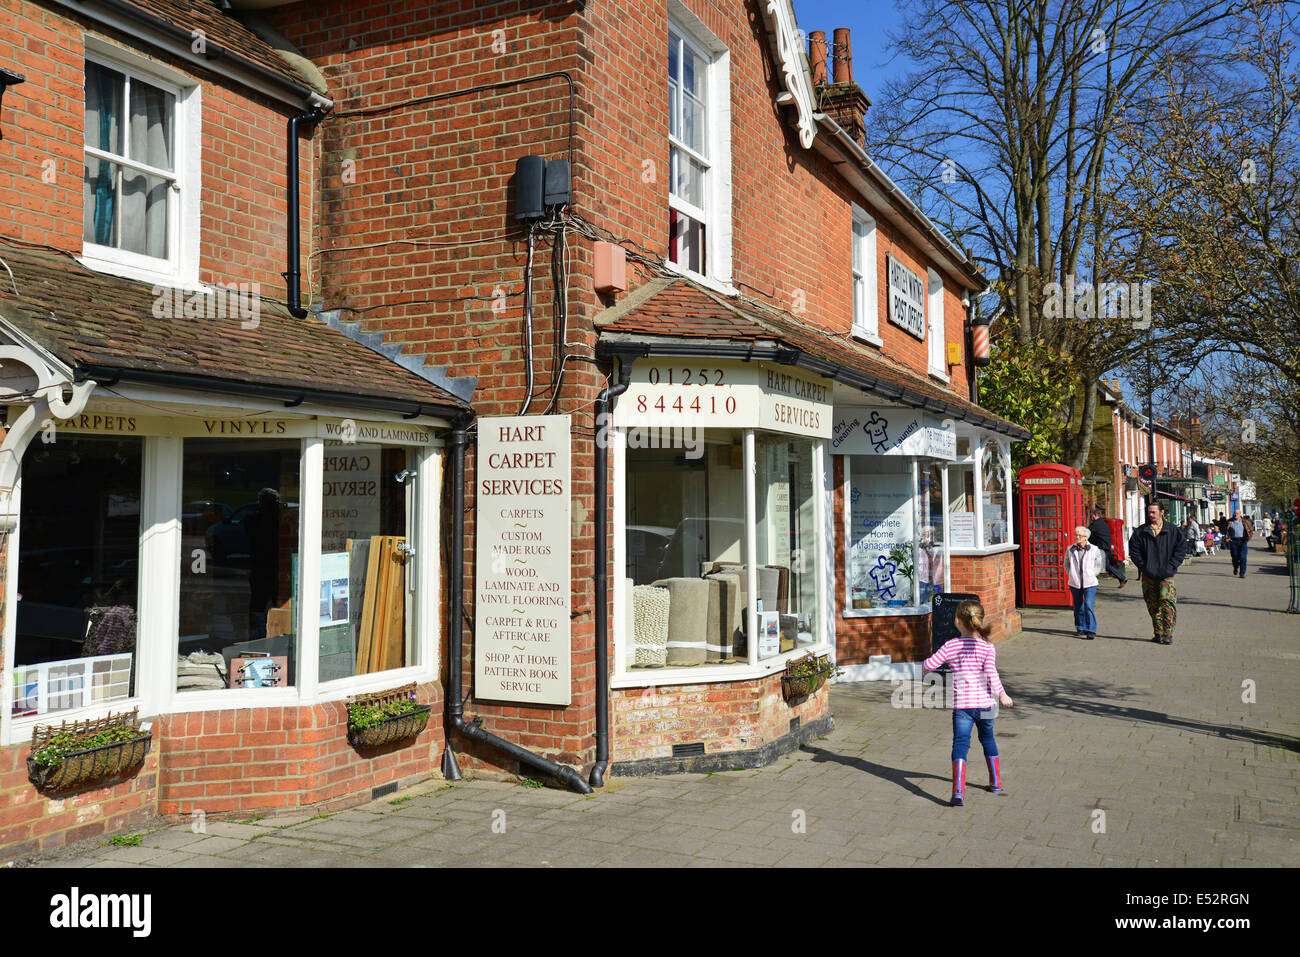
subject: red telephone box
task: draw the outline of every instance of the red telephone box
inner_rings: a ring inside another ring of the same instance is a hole
[[[1031,466],[1021,470],[1018,480],[1019,501],[1018,524],[1021,539],[1020,568],[1023,601],[1027,605],[1072,606],[1065,566],[1065,551],[1073,542],[1075,527],[1086,525],[1081,471],[1062,464],[1048,463]]]

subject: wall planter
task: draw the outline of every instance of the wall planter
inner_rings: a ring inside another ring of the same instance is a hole
[[[432,705],[415,702],[415,682],[400,688],[356,696],[348,699],[348,741],[355,748],[374,748],[415,738],[427,727]]]
[[[834,670],[829,661],[829,656],[816,656],[809,655],[789,662],[782,677],[782,694],[787,702],[816,693],[832,674]]]
[[[38,789],[46,791],[63,791],[126,774],[142,765],[152,743],[152,733],[139,727],[137,708],[129,712],[98,719],[49,726],[39,725],[34,728],[32,746],[27,762],[29,778]]]

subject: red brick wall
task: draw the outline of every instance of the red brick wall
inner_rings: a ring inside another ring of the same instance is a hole
[[[54,850],[76,842],[121,831],[146,821],[156,815],[158,802],[159,750],[156,740],[139,773],[110,787],[93,789],[57,798],[49,798],[36,791],[27,776],[26,760],[30,751],[30,743],[0,748],[0,862]]]
[[[0,237],[54,247],[78,255],[82,252],[83,218],[85,36],[87,22],[24,0],[0,0],[0,63],[26,76],[25,82],[6,89],[3,102],[3,138],[0,142]],[[286,128],[291,109],[168,55],[149,50],[137,39],[95,27],[128,49],[149,55],[197,80],[201,88],[202,169],[199,280],[206,282],[258,282],[263,296],[283,299],[286,239]],[[309,230],[314,169],[309,141],[302,147],[302,225]]]
[[[1022,617],[1015,604],[1015,563],[1019,554],[1015,550],[984,556],[951,556],[950,561],[951,587],[952,592],[966,592],[978,594],[985,610],[985,622],[993,627],[989,640],[995,642],[1018,634],[1022,627]]]
[[[329,810],[370,800],[371,788],[394,782],[404,785],[429,777],[439,762],[443,742],[440,685],[421,685],[416,692],[420,702],[435,701],[428,728],[414,741],[362,753],[347,743],[345,702],[337,701],[310,706],[212,711],[165,715],[158,720],[162,765],[158,789],[159,812],[168,815],[187,815],[200,809],[206,813],[311,807]]]
[[[673,744],[703,741],[706,754],[754,749],[789,734],[791,718],[799,717],[802,725],[824,716],[829,711],[827,686],[792,706],[783,700],[780,673],[758,679],[720,683],[677,685],[637,689],[616,689],[611,692],[611,746],[616,774],[618,762],[671,756]]]

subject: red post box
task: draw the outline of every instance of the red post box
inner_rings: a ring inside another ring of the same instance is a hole
[[[1021,540],[1019,568],[1021,578],[1021,591],[1025,605],[1072,606],[1065,566],[1065,551],[1073,542],[1074,528],[1085,524],[1081,470],[1057,463],[1046,463],[1023,468],[1018,476],[1019,526]]]
[[[1126,559],[1126,550],[1127,544],[1125,540],[1123,519],[1118,518],[1105,518],[1110,531],[1115,560],[1122,564]]]

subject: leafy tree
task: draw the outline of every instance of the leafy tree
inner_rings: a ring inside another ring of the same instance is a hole
[[[1022,344],[1009,334],[994,338],[991,347],[991,362],[979,375],[979,401],[982,406],[1022,426],[1032,434],[1027,441],[1012,444],[1012,466],[1015,473],[1028,464],[1062,460],[1060,437],[1064,422],[1062,413],[1075,394],[1075,373],[1069,358],[1039,338]]]

